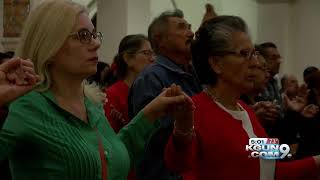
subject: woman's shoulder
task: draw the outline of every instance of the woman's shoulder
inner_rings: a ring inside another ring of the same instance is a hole
[[[9,105],[9,110],[6,122],[7,127],[12,127],[17,131],[26,132],[28,128],[26,127],[39,127],[39,122],[43,122],[39,120],[43,120],[48,118],[45,117],[51,112],[47,101],[43,95],[39,92],[35,91],[32,91],[20,97],[14,101]]]
[[[34,91],[32,91],[20,97],[14,101],[9,105],[9,112],[7,117],[14,118],[18,117],[21,118],[21,117],[25,119],[32,119],[39,116],[44,117],[43,115],[46,114],[50,114],[51,111],[50,104],[46,98],[40,92]]]
[[[206,106],[209,102],[210,104],[210,98],[205,94],[207,93],[201,92],[197,94],[196,93],[193,97],[192,95],[192,99],[194,103],[196,106],[196,107],[201,106],[205,105],[203,106]]]
[[[18,98],[11,103],[9,107],[15,106],[14,107],[22,105],[37,106],[37,105],[41,107],[46,100],[45,99],[41,94],[42,93],[33,90]]]
[[[105,89],[105,93],[106,91],[107,95],[110,94],[115,94],[120,93],[124,91],[128,91],[129,89],[128,85],[127,84],[126,85],[124,81],[120,80],[121,81],[118,81],[109,87]]]

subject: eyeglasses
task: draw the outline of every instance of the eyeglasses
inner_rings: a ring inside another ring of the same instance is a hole
[[[282,62],[282,56],[278,55],[269,55],[271,56],[267,56],[266,59],[267,60],[271,61],[275,61]]]
[[[85,44],[89,44],[91,42],[92,38],[94,39],[98,38],[100,42],[102,41],[103,37],[102,33],[100,32],[95,32],[95,29],[92,33],[87,29],[81,29],[77,32],[71,33],[70,36],[75,38],[79,40],[80,40],[81,43]]]
[[[259,56],[259,52],[254,50],[253,51],[241,50],[240,52],[232,51],[225,51],[217,52],[214,54],[222,56],[227,55],[235,55],[239,56],[248,60],[251,60],[253,58],[257,58]]]
[[[155,56],[155,52],[153,50],[147,49],[145,50],[141,50],[136,52],[135,54],[137,54],[141,53],[145,55],[150,57],[151,56]]]

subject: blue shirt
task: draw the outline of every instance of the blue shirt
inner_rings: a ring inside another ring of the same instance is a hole
[[[201,87],[198,80],[193,67],[191,67],[191,73],[186,72],[171,60],[166,57],[158,55],[155,63],[149,66],[141,73],[139,75],[131,87],[128,95],[129,115],[130,119],[136,115],[140,110],[158,95],[159,95],[163,88],[168,87],[174,83],[181,86],[182,90],[188,95],[191,96],[201,91]],[[158,129],[154,131],[146,145],[146,149],[142,159],[138,163],[136,168],[137,172],[137,179],[142,180],[176,180],[182,178],[177,174],[169,171],[165,168],[163,153],[168,139],[172,131],[172,119],[165,117],[160,120],[160,124]]]

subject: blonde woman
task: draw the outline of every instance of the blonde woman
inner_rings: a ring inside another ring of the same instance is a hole
[[[8,156],[10,160],[13,179],[38,179],[99,180],[125,180],[130,167],[143,150],[145,139],[154,128],[153,122],[160,116],[164,115],[169,105],[172,104],[185,102],[186,97],[182,95],[171,97],[170,92],[177,87],[173,86],[165,90],[153,101],[149,104],[124,128],[116,135],[105,118],[102,107],[99,103],[99,91],[83,83],[84,79],[95,73],[98,60],[97,53],[102,35],[95,30],[84,7],[68,0],[49,0],[43,2],[31,12],[25,24],[20,46],[17,51],[17,55],[23,58],[30,58],[35,66],[35,70],[41,77],[38,87],[33,91],[18,99],[10,105],[8,116],[0,132],[0,160]]]

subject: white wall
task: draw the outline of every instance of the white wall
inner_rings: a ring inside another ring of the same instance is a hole
[[[319,59],[320,45],[319,47],[320,37],[320,25],[319,21],[320,13],[320,0],[294,0],[292,4],[276,1],[264,1],[270,3],[258,3],[254,0],[176,0],[178,8],[183,10],[187,21],[192,24],[192,28],[194,31],[198,28],[205,10],[204,7],[207,2],[212,3],[215,7],[217,13],[227,15],[237,15],[242,17],[247,23],[249,27],[253,41],[259,43],[266,41],[276,42],[284,61],[281,68],[281,72],[292,73],[298,76],[301,81],[301,74],[305,67],[309,65],[313,65],[320,66]],[[111,62],[112,58],[115,54],[120,40],[125,34],[140,33],[147,34],[147,29],[150,22],[163,11],[173,9],[171,0],[97,0],[99,8],[98,19],[98,29],[104,33],[104,41],[99,53],[101,60]],[[0,0],[0,40],[2,40],[3,24],[3,1]],[[32,5],[41,0],[31,0]]]
[[[258,21],[258,3],[254,0],[222,0],[222,11],[219,13],[222,15],[234,15],[242,17],[244,19],[248,26],[252,40],[254,43],[257,39],[258,33],[258,25],[257,27]]]
[[[247,22],[253,41],[257,40],[257,33],[258,11],[258,3],[254,0],[196,0],[198,1],[192,0],[176,0],[177,7],[183,11],[185,15],[185,19],[192,24],[192,30],[195,31],[197,30],[200,24],[205,11],[205,3],[209,3],[213,4],[217,13],[221,15],[235,15],[240,16]],[[166,10],[172,10],[173,8],[171,0],[151,0],[151,15],[152,19],[157,16],[162,12]]]
[[[292,72],[293,72],[302,79],[302,73],[304,69],[308,66],[312,65],[316,66],[320,69],[320,20],[319,22],[320,14],[320,0],[297,0],[296,4],[293,7],[293,16],[292,14],[293,22],[293,26],[292,28],[293,32],[292,36],[293,42],[291,47],[292,51]]]
[[[99,60],[110,63],[115,55],[119,42],[124,35],[127,34],[127,0],[98,0],[97,26],[97,30],[102,32],[104,36],[102,44],[99,50]]]
[[[147,26],[151,20],[150,1],[151,0],[137,0],[131,1],[133,0],[128,0],[127,8],[128,10],[127,16],[128,24],[127,34],[136,34],[141,33],[147,35],[147,32],[148,26]]]
[[[320,0],[297,0],[292,3],[263,3],[258,6],[259,11],[258,32],[258,42],[271,41],[276,43],[283,58],[283,62],[281,68],[280,75],[287,73],[296,75],[300,82],[302,82],[302,72],[307,66],[314,65],[320,67],[320,53],[320,48],[319,44],[320,40],[320,25],[319,21],[320,13]]]
[[[178,9],[181,9],[184,13],[185,18],[192,26],[192,31],[196,31],[200,25],[202,19],[205,12],[205,5],[206,3],[210,3],[214,5],[215,11],[219,14],[221,13],[222,9],[222,4],[223,0],[176,0],[176,4]],[[156,17],[166,10],[173,10],[174,8],[171,0],[150,0],[150,9],[151,15],[149,23],[146,26]]]
[[[0,52],[3,52],[4,50],[3,46],[2,45],[3,31],[3,1],[1,1],[0,4]]]
[[[177,8],[182,10],[184,12],[184,16],[187,21],[192,25],[192,30],[195,31],[197,30],[201,22],[203,15],[205,11],[205,4],[209,1],[207,0],[176,0]],[[151,12],[151,17],[150,21],[146,26],[156,17],[166,10],[173,10],[174,8],[172,4],[171,0],[151,0],[150,8]]]
[[[291,4],[285,3],[263,3],[258,5],[258,33],[257,42],[259,43],[268,42],[274,42],[277,46],[279,51],[283,58],[283,62],[280,68],[280,74],[283,74],[283,72],[290,72],[292,64],[292,58],[290,55],[289,44],[291,44],[290,39],[291,41],[291,33],[290,28],[292,24],[291,21]]]

